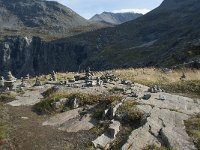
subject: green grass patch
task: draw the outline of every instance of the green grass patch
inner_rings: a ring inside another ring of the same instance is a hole
[[[15,99],[18,94],[14,92],[3,92],[1,93],[0,94],[0,102],[9,102],[10,101],[15,100]]]
[[[84,93],[75,93],[61,92],[57,92],[55,93],[50,90],[49,90],[45,93],[48,93],[42,101],[38,103],[34,106],[34,110],[39,113],[42,114],[47,113],[51,113],[56,112],[53,109],[51,104],[54,102],[58,102],[60,99],[65,98],[69,99],[70,100],[76,98],[80,100],[80,106],[89,105],[94,105],[94,104],[102,102],[106,104],[109,104],[115,101],[119,101],[121,98],[122,97],[114,96],[96,95]],[[63,110],[64,110],[69,106],[65,105],[64,105],[62,109]],[[52,94],[49,94],[50,93]]]
[[[0,145],[3,144],[5,139],[7,138],[8,134],[8,130],[6,129],[8,129],[7,125],[5,125],[1,123],[0,126]]]
[[[155,145],[149,145],[142,149],[143,150],[173,150],[170,148],[168,148],[164,146],[158,147]]]
[[[3,145],[4,144],[6,139],[8,138],[9,130],[9,126],[7,121],[8,117],[8,114],[4,106],[0,105],[0,145]]]
[[[200,97],[200,80],[189,80],[187,81],[180,81],[172,83],[167,84],[163,84],[163,86],[161,83],[161,87],[167,91],[172,92],[181,93],[185,93],[199,95]]]
[[[196,115],[193,117],[185,121],[186,130],[189,135],[190,136],[191,136],[195,145],[198,150],[200,150],[200,114]]]
[[[124,102],[125,103],[121,105],[117,111],[118,116],[122,116],[122,120],[126,123],[130,123],[130,124],[134,123],[134,124],[138,122],[139,124],[140,122],[140,121],[142,118],[144,114],[138,110],[136,109],[136,105],[138,105],[138,103],[134,101],[130,101],[132,100],[128,101]]]

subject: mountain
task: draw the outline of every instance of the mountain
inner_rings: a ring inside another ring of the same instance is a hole
[[[109,69],[125,67],[146,67],[150,66],[169,67],[186,62],[190,62],[196,60],[200,60],[200,20],[199,16],[200,12],[200,0],[164,0],[162,4],[159,7],[145,15],[135,20],[113,27],[105,28],[65,38],[47,42],[43,41],[40,37],[8,36],[0,39],[0,72],[11,70],[14,74],[18,76],[26,74],[34,74],[47,73],[53,70],[58,71],[76,71],[80,68],[83,69],[88,66],[96,70]]]
[[[90,21],[95,22],[99,22],[111,24],[115,25],[122,24],[122,23],[136,19],[137,19],[137,18],[142,16],[142,14],[136,13],[130,13],[132,12],[124,13],[114,13],[108,12],[104,12],[100,14],[97,14],[90,19]]]
[[[38,0],[0,0],[0,29],[2,33],[9,32],[11,32],[11,36],[14,32],[26,33],[24,35],[28,33],[33,33],[33,35],[38,35],[38,36],[42,35],[47,34],[50,36],[60,35],[69,36],[67,35],[72,35],[77,32],[86,31],[84,30],[89,31],[86,29],[90,28],[93,30],[95,26],[90,23],[85,19],[79,15],[69,8],[60,4],[59,3],[54,1]]]

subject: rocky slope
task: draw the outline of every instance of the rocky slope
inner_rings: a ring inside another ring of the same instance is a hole
[[[132,12],[126,13],[114,13],[108,12],[104,12],[100,14],[97,14],[90,19],[90,21],[97,22],[101,22],[109,24],[113,24],[116,25],[121,24],[125,22],[137,19],[137,18],[142,16],[142,14],[136,13],[130,13]]]
[[[5,35],[5,32],[12,34],[18,34],[27,34],[27,33],[35,35],[42,36],[42,34],[47,34],[50,36],[62,35],[65,36],[72,35],[75,33],[95,28],[95,26],[69,8],[58,3],[54,1],[38,0],[10,0],[6,1],[4,0],[0,0],[0,29]]]
[[[199,38],[200,32],[200,18],[198,17],[200,12],[200,2],[197,0],[165,0],[160,6],[151,12],[133,21],[128,22],[118,26],[107,28],[70,37],[49,42],[44,42],[39,38],[12,37],[6,37],[1,40],[0,71],[11,70],[15,75],[47,73],[53,70],[60,71],[76,71],[80,68],[83,69],[87,66],[90,66],[95,69],[106,69],[124,67],[135,67],[152,66],[167,67],[193,60],[200,58],[199,48],[200,44]]]

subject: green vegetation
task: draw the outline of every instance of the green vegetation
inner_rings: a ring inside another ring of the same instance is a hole
[[[167,91],[172,92],[182,93],[186,93],[196,95],[200,95],[200,80],[187,80],[189,81],[185,80],[187,81],[180,81],[172,83],[166,84],[161,84],[161,87]]]
[[[168,148],[164,146],[158,147],[155,145],[149,145],[144,148],[142,149],[145,150],[173,150],[170,148]]]
[[[191,136],[195,145],[198,150],[200,150],[200,114],[196,115],[186,121],[185,122],[186,130],[189,135],[190,136]]]
[[[122,126],[119,132],[116,136],[115,140],[111,143],[109,150],[121,150],[121,147],[127,142],[128,138],[133,130],[134,130],[133,126],[129,126],[125,125],[127,126]]]
[[[135,106],[139,104],[138,103],[134,101],[126,101],[125,103],[121,105],[117,111],[117,114],[121,116],[125,116],[121,119],[125,122],[130,124],[134,123],[135,124],[140,123],[140,121],[142,118],[144,114],[141,112],[137,110]]]
[[[17,93],[13,92],[4,92],[0,93],[0,102],[8,102],[14,100],[15,100],[15,98],[17,95]]]
[[[69,100],[76,98],[80,100],[80,106],[88,105],[92,105],[101,102],[106,104],[110,104],[115,101],[119,101],[120,99],[120,97],[116,96],[112,96],[96,95],[84,93],[77,93],[59,92],[54,92],[54,90],[52,89],[48,89],[47,91],[43,93],[44,97],[44,99],[40,102],[35,105],[34,108],[36,111],[37,112],[42,114],[45,113],[51,113],[55,112],[55,110],[53,110],[51,103],[56,102],[63,98],[67,98]],[[61,107],[62,112],[64,110],[69,110],[67,105],[64,105],[62,109]]]
[[[108,122],[100,123],[91,129],[90,128],[90,132],[91,132],[96,135],[98,136],[102,135],[108,128],[110,123],[108,120]]]
[[[7,130],[7,126],[1,123],[0,124],[0,145],[4,143],[4,139],[8,138],[7,137],[8,131]]]
[[[4,144],[5,139],[8,137],[8,124],[6,118],[7,120],[7,114],[4,107],[1,105],[0,106],[0,145]]]

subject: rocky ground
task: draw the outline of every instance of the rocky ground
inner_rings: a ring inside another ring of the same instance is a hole
[[[135,83],[128,81],[118,79],[106,81],[104,84],[88,86],[84,80],[79,80],[61,85],[58,85],[58,82],[48,82],[39,86],[23,88],[24,93],[17,96],[15,100],[8,102],[1,102],[4,112],[6,116],[6,120],[9,125],[9,133],[6,141],[2,142],[0,148],[4,149],[29,150],[42,150],[47,149],[58,150],[65,149],[69,150],[74,149],[105,149],[142,150],[149,146],[164,147],[180,150],[191,150],[196,149],[194,144],[186,132],[184,121],[196,114],[200,113],[200,103],[198,99],[193,99],[177,95],[166,93],[157,86],[151,88]],[[42,113],[37,111],[36,106],[45,109],[44,102],[50,102],[52,111]],[[74,95],[70,98],[66,93],[70,94],[77,93],[82,94],[82,96]],[[51,91],[47,95],[44,95],[45,91]],[[116,96],[112,100],[110,96]],[[50,101],[52,95],[53,93],[53,100]],[[88,96],[84,99],[85,94]],[[102,100],[107,98],[107,101]],[[59,95],[59,97],[54,97]]]

